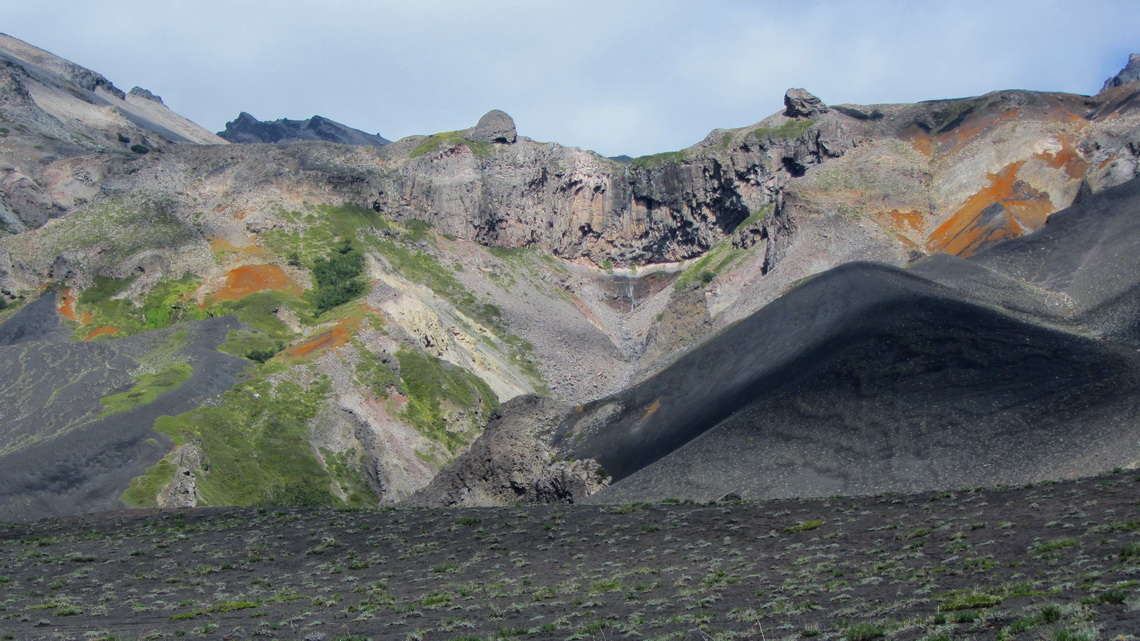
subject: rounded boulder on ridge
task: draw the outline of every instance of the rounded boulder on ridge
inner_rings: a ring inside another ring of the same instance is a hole
[[[516,142],[517,136],[515,124],[511,116],[498,109],[490,111],[480,118],[476,126],[472,129],[467,137],[472,141],[481,142],[504,143],[510,144]]]

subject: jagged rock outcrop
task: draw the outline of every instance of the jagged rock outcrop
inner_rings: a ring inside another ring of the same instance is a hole
[[[148,90],[141,87],[135,86],[128,93],[128,95],[134,96],[164,105],[164,103],[161,97]]]
[[[785,110],[784,114],[790,118],[808,118],[828,112],[828,107],[817,97],[801,88],[789,88],[785,94],[784,98]]]
[[[319,116],[315,116],[304,120],[279,119],[275,121],[261,121],[246,112],[241,112],[236,119],[227,123],[224,131],[217,133],[220,137],[232,143],[262,143],[281,144],[298,141],[324,141],[350,145],[381,147],[391,142],[377,134],[370,134]]]
[[[170,482],[165,485],[159,492],[156,498],[157,506],[161,508],[180,508],[197,506],[201,498],[198,492],[196,476],[205,466],[205,456],[197,446],[192,444],[187,444],[179,447],[170,457],[171,463],[176,466],[176,471]]]
[[[1101,90],[1102,92],[1112,88],[1121,86],[1128,83],[1140,80],[1140,54],[1131,54],[1125,67],[1117,74],[1106,81]]]
[[[480,118],[476,126],[467,133],[466,137],[475,142],[483,142],[509,144],[515,143],[517,139],[516,127],[512,118],[504,112],[496,109],[490,111]]]
[[[409,497],[404,503],[415,505],[440,506],[476,506],[555,503],[575,503],[605,487],[609,480],[596,462],[589,460],[560,460],[547,442],[550,430],[569,408],[552,400],[533,396],[520,396],[502,405],[496,410],[481,436],[468,451],[444,468],[427,487]]]

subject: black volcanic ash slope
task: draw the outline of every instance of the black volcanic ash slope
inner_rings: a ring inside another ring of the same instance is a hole
[[[595,500],[714,498],[732,491],[747,497],[811,496],[929,489],[1085,475],[1140,460],[1140,357],[1135,346],[1063,331],[1040,323],[1098,320],[1091,330],[1135,327],[1133,297],[1140,274],[1134,267],[1140,236],[1136,229],[1140,184],[1136,181],[1086,201],[1041,232],[978,257],[973,263],[940,259],[909,272],[872,264],[849,264],[819,275],[639,385],[581,408],[560,425],[555,443],[568,458],[596,458],[617,481]],[[1052,316],[1042,288],[1050,287],[1072,303]]]
[[[239,325],[234,316],[183,323],[166,329],[110,341],[71,341],[59,318],[52,292],[24,307],[0,327],[0,394],[4,399],[0,417],[0,519],[20,520],[121,508],[119,497],[133,478],[141,474],[170,450],[170,439],[152,430],[156,417],[188,411],[232,386],[247,362],[214,349]],[[193,368],[189,379],[149,403],[106,417],[100,399],[131,389],[133,376],[153,361],[189,363]]]

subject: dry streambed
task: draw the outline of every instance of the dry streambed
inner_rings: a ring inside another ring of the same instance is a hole
[[[236,508],[117,512],[0,526],[0,639],[280,638],[285,639],[732,639],[1136,639],[1140,610],[1140,478],[1132,471],[1099,478],[1008,488],[869,497],[708,504],[642,503],[602,506],[354,511]]]

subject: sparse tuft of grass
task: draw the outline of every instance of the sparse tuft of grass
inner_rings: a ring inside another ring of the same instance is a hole
[[[797,533],[817,529],[823,525],[823,520],[810,520],[800,522],[794,525],[785,527],[783,532],[792,533]]]

